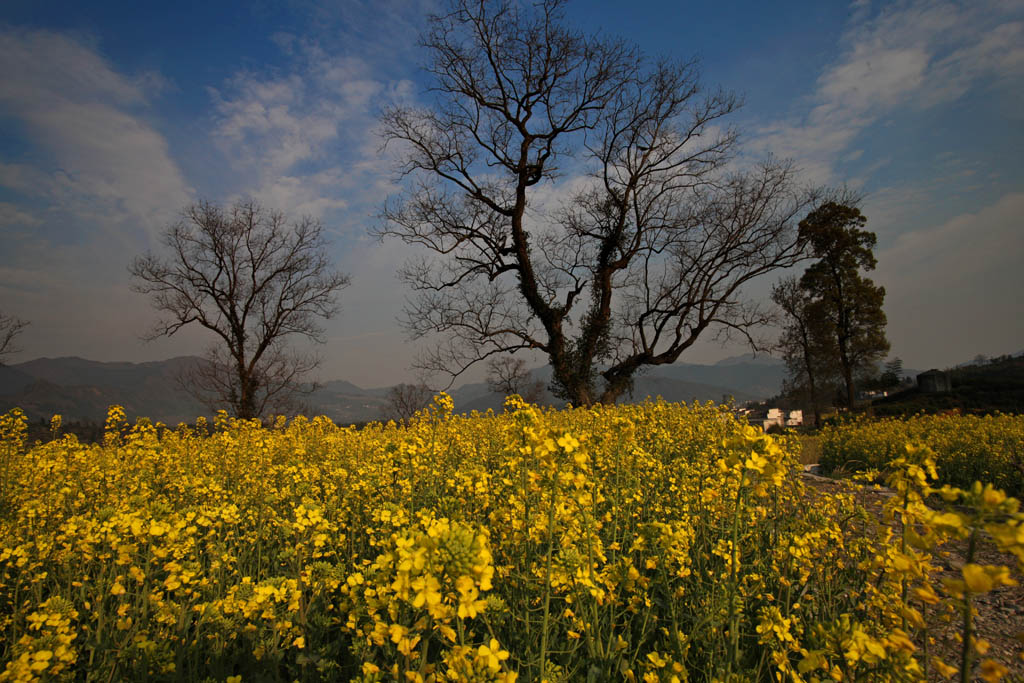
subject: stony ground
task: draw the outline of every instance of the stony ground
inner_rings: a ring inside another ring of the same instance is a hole
[[[974,600],[977,610],[976,625],[977,635],[992,644],[988,656],[1000,662],[1011,671],[1006,680],[1024,682],[1024,643],[1020,639],[1024,633],[1024,585],[1002,587]],[[809,466],[804,479],[816,490],[824,492],[852,491],[862,505],[881,519],[882,505],[894,493],[884,488],[863,486],[850,482],[815,475],[813,466]],[[934,635],[933,654],[937,654],[950,664],[958,663],[960,654],[959,624],[950,624],[935,616],[928,628]],[[948,543],[940,549],[942,554],[935,563],[941,567],[940,578],[959,578],[966,554],[966,541]],[[989,543],[982,543],[975,553],[976,563],[1014,566],[1016,560],[1013,556],[999,552]],[[945,680],[935,674],[933,680]]]

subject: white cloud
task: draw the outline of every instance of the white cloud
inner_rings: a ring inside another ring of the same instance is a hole
[[[902,102],[908,93],[920,87],[924,81],[929,58],[928,53],[922,48],[894,49],[862,43],[857,45],[846,59],[825,72],[819,80],[818,94],[824,102],[812,111],[812,118],[823,120],[849,113],[866,114],[869,108],[889,108]]]
[[[903,234],[896,239],[893,245],[880,252],[879,258],[895,265],[895,273],[891,276],[904,287],[912,287],[916,290],[932,290],[937,282],[947,278],[951,281],[961,281],[973,276],[998,270],[1001,265],[1017,263],[1024,252],[1024,233],[1021,229],[1021,217],[1024,213],[1024,194],[1017,193],[1004,196],[996,203],[977,212],[957,216],[938,226],[932,226]],[[1024,288],[1024,270],[1016,269],[1016,275]]]
[[[0,33],[0,72],[6,74],[0,84],[0,110],[23,125],[34,148],[43,151],[46,158],[42,164],[5,164],[0,179],[6,186],[30,194],[41,195],[75,215],[103,215],[105,225],[120,219],[130,220],[135,227],[153,227],[165,221],[169,211],[180,207],[191,194],[161,135],[139,113],[163,87],[163,79],[153,73],[127,77],[114,69],[91,45],[54,32],[8,30]]]
[[[127,260],[151,245],[151,240],[192,195],[162,135],[148,119],[155,97],[167,86],[158,74],[125,75],[102,57],[90,39],[51,32],[0,29],[0,112],[12,125],[26,151],[17,158],[0,158],[0,184],[11,198],[0,207],[5,240],[0,272],[0,293],[5,309],[33,322],[24,334],[24,356],[80,354],[102,359],[140,359],[155,352],[138,344],[138,336],[152,316],[144,299],[128,290]]]
[[[55,200],[66,188],[68,180],[66,173],[59,172],[51,173],[27,164],[20,164],[4,163],[0,160],[0,187],[6,188],[28,197],[41,197]]]
[[[404,72],[409,65],[420,58],[416,37],[425,27],[424,18],[429,14],[443,13],[446,8],[442,0],[291,0],[290,4],[299,8],[310,18],[303,34],[325,43],[329,42],[344,46],[348,54],[357,55],[387,72]],[[294,35],[280,34],[275,37],[283,47],[294,48],[297,42]]]
[[[0,112],[24,130],[29,155],[0,159],[0,185],[15,197],[0,206],[0,218],[7,238],[0,266],[0,294],[6,310],[34,322],[24,335],[25,356],[79,354],[99,359],[135,360],[201,351],[205,337],[194,331],[144,346],[137,339],[154,317],[145,298],[130,291],[126,266],[132,256],[153,245],[153,237],[193,195],[172,157],[165,138],[146,118],[164,84],[158,74],[126,75],[107,62],[89,41],[51,32],[0,32]],[[411,99],[411,82],[379,77],[369,63],[354,57],[328,53],[315,44],[292,41],[293,60],[277,71],[241,72],[213,94],[213,137],[236,168],[235,195],[251,195],[276,210],[322,217],[336,243],[339,267],[356,275],[356,285],[341,294],[342,315],[329,323],[329,331],[378,330],[380,335],[345,341],[324,353],[337,361],[329,375],[344,376],[352,358],[373,356],[373,361],[357,363],[361,382],[379,372],[386,381],[406,379],[405,362],[396,362],[407,345],[393,322],[405,294],[393,276],[400,245],[380,246],[364,237],[367,224],[391,191],[390,160],[378,152],[375,111],[382,101]]]
[[[292,215],[305,214],[321,218],[334,243],[333,254],[339,269],[351,276],[353,284],[339,294],[340,314],[325,324],[328,346],[314,349],[325,357],[319,375],[327,379],[340,377],[366,385],[381,385],[410,379],[411,346],[395,322],[407,293],[394,274],[411,249],[393,240],[380,245],[366,234],[388,195],[398,191],[392,180],[394,151],[381,151],[376,111],[385,103],[412,100],[412,82],[390,78],[380,66],[355,55],[331,52],[314,41],[279,35],[277,41],[289,59],[276,70],[241,72],[211,93],[215,107],[212,138],[241,178],[230,200],[249,195],[264,204]]]
[[[233,166],[245,175],[245,187],[238,193],[251,195],[276,208],[320,216],[328,211],[379,205],[392,187],[386,180],[390,164],[378,151],[376,109],[384,102],[408,97],[412,85],[407,81],[389,81],[379,76],[371,65],[357,57],[330,53],[316,43],[288,37],[278,38],[292,58],[286,70],[274,73],[243,72],[236,75],[223,88],[211,90],[217,117],[212,135]]]
[[[931,86],[927,92],[922,93],[922,104],[932,105],[956,99],[967,93],[978,79],[993,77],[998,81],[1024,73],[1024,22],[1017,21],[995,26],[985,32],[976,42],[972,42],[935,61],[931,69]]]
[[[68,101],[99,101],[121,105],[133,105],[144,104],[150,95],[160,89],[161,78],[153,75],[127,77],[112,70],[107,62],[97,53],[95,45],[54,32],[6,30],[3,34],[3,48],[0,52],[0,63],[6,75],[0,89],[0,95],[7,104],[18,103],[27,111],[36,111]]]
[[[798,160],[808,177],[823,183],[835,182],[835,165],[848,154],[858,137],[901,108],[927,108],[956,100],[978,86],[1020,77],[1024,72],[1024,23],[1016,19],[1022,8],[993,0],[967,4],[945,1],[916,0],[889,4],[873,16],[858,6],[852,17],[852,22],[841,39],[842,55],[822,71],[813,94],[807,100],[806,114],[763,125],[754,141],[755,148]]]
[[[0,202],[0,225],[12,226],[17,225],[30,226],[39,224],[42,222],[40,218],[21,208],[13,204],[4,202]]]
[[[213,91],[220,119],[214,133],[222,140],[233,154],[238,165],[265,164],[269,173],[282,173],[298,162],[310,158],[337,135],[336,123],[330,107],[307,92],[304,80],[296,75],[273,81],[262,81],[252,75],[243,75],[235,78],[231,85],[234,95],[226,98]]]

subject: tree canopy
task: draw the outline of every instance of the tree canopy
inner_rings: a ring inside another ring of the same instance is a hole
[[[885,290],[861,275],[860,270],[870,271],[877,265],[873,252],[876,242],[875,234],[862,229],[867,220],[857,207],[828,201],[808,215],[799,225],[801,238],[807,242],[816,261],[807,268],[798,284],[808,298],[806,311],[821,338],[819,343],[836,362],[844,383],[847,406],[853,407],[855,400],[855,382],[858,373],[872,371],[875,363],[889,351],[889,343],[885,335],[886,318],[883,308]]]

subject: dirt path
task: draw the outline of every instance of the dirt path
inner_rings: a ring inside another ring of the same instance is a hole
[[[996,660],[1008,668],[1010,672],[1005,680],[1024,681],[1024,644],[1018,638],[1018,634],[1024,634],[1024,584],[1010,587],[1001,587],[974,600],[977,611],[976,624],[977,636],[990,642],[991,648],[986,656]],[[816,475],[812,466],[808,466],[804,476],[806,482],[816,490],[824,493],[852,492],[859,503],[881,520],[882,507],[886,499],[894,495],[892,491]],[[935,639],[930,647],[931,653],[941,656],[947,663],[956,664],[960,657],[959,625],[944,623],[936,617],[928,626]],[[960,578],[966,552],[966,541],[954,541],[943,545],[934,562],[940,569],[937,579]],[[1014,566],[1017,560],[1011,555],[998,552],[990,542],[983,542],[975,549],[975,563]],[[935,674],[932,680],[945,680]]]

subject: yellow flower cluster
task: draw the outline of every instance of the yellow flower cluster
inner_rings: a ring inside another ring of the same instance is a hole
[[[72,622],[78,618],[78,614],[67,600],[52,596],[26,617],[28,631],[19,638],[12,650],[12,658],[4,672],[0,673],[0,681],[24,682],[38,680],[42,678],[59,679],[76,660],[77,654],[73,646],[77,634],[72,627]]]
[[[824,428],[821,432],[821,464],[828,471],[840,468],[851,470],[882,470],[892,460],[901,457],[905,443],[927,444],[934,451],[938,480],[951,485],[969,488],[976,481],[989,483],[1013,496],[1024,496],[1024,415],[996,415],[981,417],[968,415],[922,415],[906,418],[861,419]]]
[[[400,669],[411,680],[436,680],[439,672],[438,663],[443,662],[446,676],[459,681],[458,672],[474,671],[482,664],[487,679],[472,678],[468,680],[515,680],[515,673],[503,672],[498,662],[508,658],[508,652],[500,649],[494,638],[478,646],[475,656],[466,644],[480,639],[469,624],[488,607],[481,593],[491,590],[494,570],[486,532],[445,518],[433,519],[428,512],[421,512],[417,526],[391,534],[386,550],[372,562],[365,560],[360,571],[350,574],[340,588],[342,611],[348,614],[343,629],[355,637],[354,649],[364,661],[364,674],[376,674],[381,670],[374,662],[379,662],[398,678]],[[374,518],[385,523],[404,521],[404,516],[384,508]]]
[[[933,559],[945,541],[992,542],[1024,561],[1024,529],[1016,501],[991,486],[934,488],[936,457],[927,449],[902,450],[885,464],[895,491],[886,514],[901,525],[875,520],[848,494],[816,494],[803,487],[795,442],[766,436],[715,405],[647,404],[559,411],[538,409],[513,396],[502,414],[457,416],[450,398],[443,395],[408,424],[373,424],[356,431],[320,418],[279,419],[270,427],[220,414],[212,422],[170,429],[142,420],[129,426],[121,409],[111,409],[102,443],[87,446],[68,436],[28,445],[21,413],[0,416],[0,681],[79,679],[175,681],[560,681],[917,680],[967,667],[972,674],[996,681],[1009,665],[992,657],[972,617],[976,596],[1016,581],[1016,570],[968,557],[960,576],[940,582]],[[966,645],[962,658],[934,659],[928,627],[934,614],[956,620]],[[950,509],[929,509],[928,496],[948,498]]]

